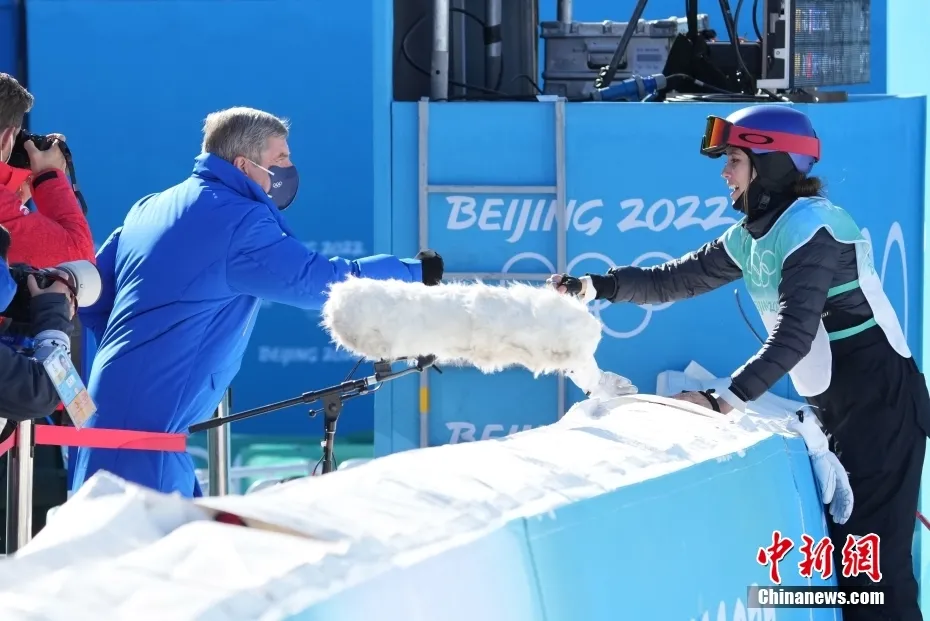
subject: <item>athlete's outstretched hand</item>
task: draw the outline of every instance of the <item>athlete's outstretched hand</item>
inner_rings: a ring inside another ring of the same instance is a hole
[[[583,297],[585,293],[586,283],[587,282],[567,274],[553,274],[547,281],[547,285],[555,289],[560,293],[575,296]]]

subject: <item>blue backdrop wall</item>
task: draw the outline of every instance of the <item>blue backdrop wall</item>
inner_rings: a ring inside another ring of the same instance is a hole
[[[27,3],[30,76],[29,85],[38,102],[31,117],[32,131],[65,133],[75,155],[78,176],[84,189],[95,239],[100,244],[139,197],[175,184],[189,174],[200,146],[202,120],[210,111],[235,105],[255,106],[292,119],[290,146],[302,175],[299,196],[286,215],[306,244],[326,254],[353,257],[372,253],[373,183],[388,170],[387,147],[391,96],[390,57],[390,7],[381,2],[326,3],[325,19],[320,19],[321,3],[298,0],[205,2],[189,0],[149,2],[94,0],[31,0]],[[318,314],[269,304],[262,311],[239,375],[233,383],[234,409],[245,409],[342,381],[355,362],[334,351],[319,324]],[[234,431],[256,433],[320,433],[320,421],[308,422],[303,411],[291,410],[235,424]],[[339,428],[344,433],[372,428],[372,400],[360,399],[348,403]],[[354,72],[332,71],[323,58],[334,53]],[[255,24],[273,24],[266,32]]]
[[[567,216],[567,268],[573,274],[602,273],[614,265],[654,264],[683,255],[719,235],[737,220],[720,174],[722,163],[698,155],[700,137],[707,114],[726,115],[741,106],[717,104],[582,103],[565,105],[565,185]],[[925,97],[863,96],[850,103],[801,106],[811,116],[823,144],[823,157],[814,171],[826,181],[828,197],[851,212],[873,241],[876,265],[916,355],[921,349],[921,318],[925,126]],[[682,370],[693,358],[719,376],[729,375],[760,348],[737,307],[733,291],[739,291],[749,319],[759,335],[765,332],[741,282],[695,299],[650,307],[621,304],[598,307],[605,332],[597,355],[601,367],[629,377],[642,391],[655,392],[657,373],[669,369]],[[556,184],[556,111],[553,103],[439,103],[428,105],[428,183],[442,185],[552,185]],[[428,243],[442,252],[449,272],[503,272],[548,275],[556,270],[555,195],[491,194],[479,190],[430,196]],[[430,375],[427,440],[432,445],[504,435],[558,420],[556,381],[552,376],[534,380],[530,373],[516,370],[487,376],[466,367]],[[393,221],[376,222],[376,250],[406,254],[417,248],[418,103],[394,103]],[[420,446],[421,396],[413,382],[386,385],[376,396],[376,453],[386,453]],[[893,136],[900,159],[869,156],[881,148],[882,136]],[[797,398],[786,378],[775,392]],[[875,179],[895,178],[894,184],[876,184]],[[570,390],[570,402],[581,394]]]
[[[0,0],[0,72],[16,74],[19,68],[17,64],[19,59],[18,49],[19,43],[19,10],[17,0]]]

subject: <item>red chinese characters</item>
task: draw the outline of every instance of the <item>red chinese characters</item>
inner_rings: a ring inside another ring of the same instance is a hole
[[[799,565],[800,577],[811,578],[816,570],[824,580],[829,579],[833,574],[833,557],[834,545],[828,537],[824,537],[815,544],[811,536],[804,534],[802,538],[803,543],[799,550],[803,557]]]
[[[880,565],[880,537],[876,534],[867,534],[856,539],[853,535],[848,535],[842,550],[842,576],[847,577],[854,577],[864,573],[875,583],[880,581],[882,576]]]
[[[761,565],[770,567],[770,579],[773,584],[781,584],[781,579],[778,564],[788,553],[794,546],[793,542],[790,538],[782,537],[781,532],[777,530],[773,532],[772,543],[769,547],[759,548],[757,555],[757,560]]]
[[[845,579],[865,574],[875,583],[879,582],[882,576],[880,565],[880,537],[875,533],[857,537],[848,535],[841,551],[842,566],[841,574]],[[800,577],[810,579],[817,572],[823,580],[827,580],[834,575],[834,556],[835,546],[828,536],[817,540],[806,534],[802,534],[802,545],[798,549],[802,558],[798,565]],[[782,535],[777,529],[772,535],[772,544],[758,549],[756,559],[758,563],[769,568],[771,582],[777,585],[782,583],[779,565],[796,546],[791,538]]]

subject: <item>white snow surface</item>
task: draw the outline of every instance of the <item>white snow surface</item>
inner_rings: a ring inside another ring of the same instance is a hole
[[[379,458],[358,467],[275,486],[250,495],[205,498],[191,501],[146,490],[102,472],[94,477],[54,515],[46,528],[14,558],[0,562],[0,618],[6,621],[70,620],[268,621],[285,619],[370,578],[473,541],[511,521],[550,512],[558,507],[710,460],[734,458],[773,432],[687,403],[650,395],[629,395],[603,402],[590,399],[574,406],[558,423],[494,440],[416,450]],[[209,519],[216,509],[242,516],[253,528],[224,525]]]

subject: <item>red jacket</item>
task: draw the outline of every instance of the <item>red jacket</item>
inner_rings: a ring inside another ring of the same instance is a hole
[[[8,264],[24,263],[37,268],[52,267],[64,262],[83,259],[95,263],[95,251],[91,231],[66,174],[58,169],[51,169],[35,175],[31,182],[31,192],[37,211],[31,212],[23,206],[17,190],[32,172],[13,168],[0,161],[0,223],[10,232],[11,242],[8,255]],[[63,411],[63,404],[59,403],[56,412]]]
[[[22,172],[0,162],[0,222],[11,234],[11,243],[8,259],[10,264],[25,263],[37,268],[52,267],[63,262],[84,259],[95,263],[95,249],[89,225],[83,213],[66,174],[58,169],[51,169],[35,175],[31,182],[31,192],[37,211],[31,213],[22,206],[20,197],[15,191],[20,185],[17,181],[22,178]]]

